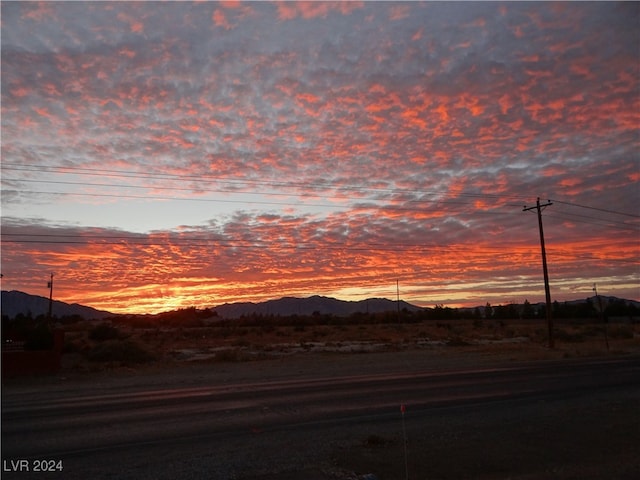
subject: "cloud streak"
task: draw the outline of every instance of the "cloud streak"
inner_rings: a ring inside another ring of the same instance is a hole
[[[540,299],[536,219],[520,210],[540,197],[561,200],[544,213],[555,293],[561,300],[584,295],[594,281],[622,296],[638,298],[638,127],[640,119],[638,4],[560,4],[292,2],[116,3],[9,3],[2,4],[2,116],[3,288],[34,289],[51,268],[69,283],[59,291],[64,298],[118,311],[149,309],[311,293],[382,292],[399,277],[412,301],[425,304]],[[72,237],[28,237],[32,234],[56,235],[68,229]],[[591,208],[606,207],[613,215]]]

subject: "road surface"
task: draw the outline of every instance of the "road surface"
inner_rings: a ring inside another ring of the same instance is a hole
[[[594,478],[610,468],[608,478],[631,478],[640,473],[640,463],[632,458],[640,453],[640,357],[627,358],[553,361],[439,371],[406,371],[316,377],[313,372],[294,377],[220,383],[203,379],[201,385],[117,384],[97,385],[87,382],[62,387],[16,388],[4,385],[2,396],[2,478],[139,479],[211,478],[215,479],[338,478],[347,472],[370,473],[379,478],[428,478],[473,478]],[[498,451],[477,452],[487,447],[489,441]],[[577,447],[566,451],[568,442]],[[593,454],[600,455],[596,466]]]

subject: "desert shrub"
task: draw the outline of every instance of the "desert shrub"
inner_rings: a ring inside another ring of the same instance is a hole
[[[457,347],[470,346],[471,344],[459,336],[454,336],[447,341],[447,345]]]
[[[101,343],[89,351],[87,358],[91,361],[96,362],[120,362],[124,364],[137,364],[149,362],[155,359],[155,356],[141,345],[131,340],[108,340]]]
[[[577,332],[570,332],[566,330],[562,329],[556,329],[554,333],[554,337],[558,340],[563,342],[572,343],[576,343],[584,341],[584,334]]]
[[[580,330],[583,336],[586,337],[599,337],[603,335],[604,331],[603,327],[598,325],[585,325],[587,326],[583,326]]]
[[[250,332],[248,328],[240,328],[236,330],[235,333],[238,336],[247,336]]]
[[[217,352],[215,356],[215,360],[219,362],[238,362],[245,361],[249,358],[241,348],[234,348],[232,349],[227,349]]]
[[[233,330],[231,327],[227,326],[222,326],[216,329],[216,331],[218,336],[225,339],[233,335]]]
[[[100,324],[91,329],[89,333],[89,339],[100,342],[110,340],[115,340],[121,338],[121,334],[119,330],[115,327],[108,324]]]
[[[265,323],[260,326],[260,329],[262,333],[273,333],[276,327],[271,323]]]
[[[313,329],[310,333],[310,338],[313,340],[317,340],[321,338],[323,338],[329,335],[329,331],[327,329],[321,328],[315,328],[317,329]]]
[[[66,354],[69,353],[79,353],[83,351],[84,350],[84,346],[82,342],[65,338],[64,346],[63,347],[62,352]]]
[[[617,326],[615,327],[610,327],[608,333],[611,338],[616,339],[632,339],[634,336],[633,328],[630,326]]]
[[[75,314],[73,315],[64,315],[58,318],[58,322],[59,322],[65,325],[70,325],[79,323],[84,321],[85,320],[82,316]]]

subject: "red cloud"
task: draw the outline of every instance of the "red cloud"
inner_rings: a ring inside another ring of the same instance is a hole
[[[401,20],[408,17],[410,14],[410,9],[408,5],[397,5],[391,7],[389,14],[389,19],[393,21]]]
[[[278,16],[280,20],[292,20],[300,16],[305,19],[318,18],[324,18],[331,12],[338,12],[344,15],[348,15],[357,9],[363,8],[364,2],[354,1],[345,2],[335,1],[301,1],[293,2],[277,1]]]
[[[221,27],[227,30],[234,28],[228,21],[224,13],[221,9],[216,9],[212,15],[212,20],[215,26]]]
[[[136,33],[144,33],[144,24],[140,21],[125,13],[121,12],[116,16],[120,21],[128,24],[131,32]]]

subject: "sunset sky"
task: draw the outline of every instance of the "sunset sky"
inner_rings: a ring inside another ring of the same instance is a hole
[[[545,301],[537,214],[522,208],[552,201],[542,212],[553,301],[589,298],[594,282],[601,294],[640,300],[640,2],[618,3],[221,2],[2,2],[2,289],[47,296],[49,274],[54,273],[54,298],[119,313],[153,313],[176,308],[319,294],[347,300],[395,296],[398,281],[402,299],[420,306],[467,306]]]

